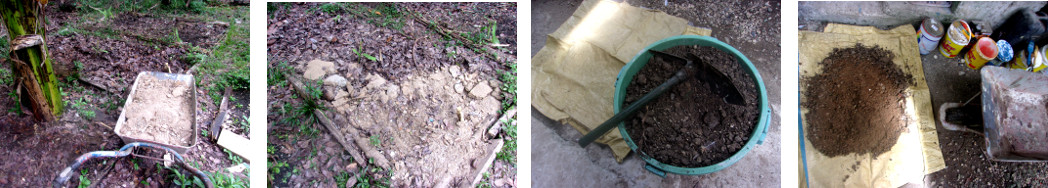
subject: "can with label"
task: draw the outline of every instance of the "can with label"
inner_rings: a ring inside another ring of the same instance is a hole
[[[919,51],[921,55],[926,55],[933,51],[938,45],[939,40],[942,38],[944,32],[942,24],[938,21],[932,18],[928,18],[923,21],[919,30],[918,31],[919,37],[918,39]]]
[[[964,61],[969,68],[977,70],[983,66],[989,61],[996,58],[998,54],[997,46],[993,40],[988,37],[981,37],[972,48],[972,49],[965,53]]]
[[[945,36],[941,43],[940,47],[940,51],[942,55],[948,58],[952,58],[957,57],[962,49],[963,48],[968,45],[969,41],[971,38],[971,30],[968,24],[963,20],[957,20],[952,23],[949,28],[946,32]]]

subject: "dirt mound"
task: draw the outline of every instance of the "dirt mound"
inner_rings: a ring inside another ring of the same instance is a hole
[[[496,117],[500,103],[493,95],[470,97],[466,89],[479,84],[487,88],[488,82],[476,73],[463,73],[461,67],[451,66],[436,71],[415,75],[407,75],[399,85],[387,81],[382,77],[372,74],[366,77],[363,84],[354,84],[350,86],[351,94],[335,98],[336,120],[346,122],[338,124],[348,125],[343,129],[359,129],[362,135],[349,135],[359,138],[368,138],[374,148],[380,151],[393,165],[392,182],[398,186],[418,186],[444,184],[458,186],[468,186],[482,163],[484,154],[490,150],[493,142],[486,137],[484,133]],[[343,130],[342,133],[348,135],[352,132]]]
[[[722,100],[708,88],[706,83],[696,77],[686,79],[641,110],[635,117],[628,121],[627,128],[632,138],[640,151],[664,163],[684,167],[698,167],[711,165],[729,158],[743,147],[753,132],[759,116],[759,98],[755,84],[745,68],[738,64],[730,54],[710,47],[677,46],[664,51],[682,57],[689,53],[695,54],[731,78],[745,100],[745,105],[732,105]],[[639,71],[627,90],[627,103],[632,103],[663,83],[684,67],[684,63],[666,62],[654,58],[647,65]]]
[[[823,67],[823,72],[805,80],[807,84],[804,95],[807,100],[801,104],[809,110],[804,120],[808,122],[807,138],[811,141],[814,148],[824,154],[831,157],[854,153],[878,155],[890,150],[905,127],[902,102],[904,98],[904,90],[909,86],[912,79],[910,75],[906,74],[892,61],[894,54],[882,48],[857,45],[851,48],[836,49],[819,64]]]

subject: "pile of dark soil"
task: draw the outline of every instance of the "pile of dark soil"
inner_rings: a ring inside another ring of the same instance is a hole
[[[664,51],[682,57],[689,53],[696,54],[703,61],[710,64],[732,79],[733,84],[737,87],[745,100],[745,105],[732,105],[721,99],[709,89],[703,81],[693,77],[685,80],[639,111],[635,117],[627,121],[627,130],[641,152],[667,164],[684,167],[698,167],[711,165],[726,159],[740,150],[745,144],[754,130],[759,116],[757,87],[745,68],[738,64],[730,54],[711,47],[677,46]],[[670,78],[686,64],[671,62],[664,62],[654,57],[645,67],[640,70],[627,89],[626,103],[634,102]]]
[[[895,57],[891,52],[876,46],[870,47],[858,45],[852,48],[836,49],[819,64],[823,67],[823,72],[805,80],[807,84],[804,96],[808,99],[801,105],[810,110],[804,118],[808,123],[807,138],[811,141],[814,148],[827,156],[834,157],[853,153],[878,155],[890,150],[905,127],[905,122],[901,119],[903,115],[903,107],[900,101],[904,99],[904,91],[911,83],[912,77],[904,72],[891,60]]]

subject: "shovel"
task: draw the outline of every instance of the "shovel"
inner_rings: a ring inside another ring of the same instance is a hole
[[[609,119],[578,140],[580,146],[585,147],[609,131],[621,122],[633,116],[641,108],[660,96],[683,80],[694,76],[709,85],[714,94],[721,98],[727,103],[735,105],[742,105],[745,101],[740,93],[728,77],[709,64],[700,60],[693,54],[687,54],[688,59],[665,53],[653,50],[648,50],[656,57],[666,61],[678,63],[682,62],[686,63],[685,67],[681,70],[677,71],[674,76],[645,95],[635,102],[631,104],[622,111]]]

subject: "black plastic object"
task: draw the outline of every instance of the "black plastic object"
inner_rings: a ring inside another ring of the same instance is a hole
[[[1048,14],[1030,9],[1021,9],[1010,17],[995,30],[991,36],[994,39],[1002,39],[1007,41],[1012,45],[1013,49],[1025,49],[1031,42],[1035,42],[1045,37],[1048,37]]]

